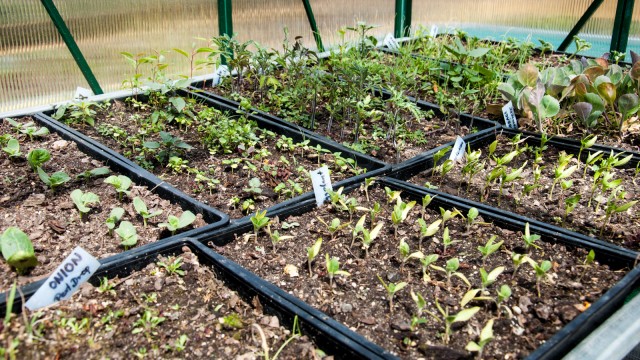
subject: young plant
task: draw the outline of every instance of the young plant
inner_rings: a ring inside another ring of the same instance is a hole
[[[365,258],[368,257],[368,250],[371,246],[372,242],[377,238],[383,226],[383,223],[378,223],[374,228],[369,231],[369,230],[364,227],[363,226],[361,230],[362,234],[362,247],[365,251]]]
[[[40,149],[34,149],[30,151],[27,155],[27,160],[32,169],[32,170],[36,171],[37,168],[42,166],[43,164],[51,159],[51,156],[48,150],[39,148]]]
[[[86,193],[79,189],[76,189],[71,192],[70,196],[72,200],[78,209],[80,213],[81,221],[84,215],[88,213],[92,209],[87,206],[93,204],[95,204],[100,202],[99,196],[91,192],[86,192]]]
[[[420,260],[423,276],[423,280],[425,283],[431,281],[431,279],[429,271],[429,266],[437,261],[439,257],[437,254],[432,254],[422,257]]]
[[[457,243],[461,241],[459,240],[454,240],[450,237],[449,233],[449,229],[450,228],[446,227],[444,229],[442,238],[443,242],[443,254],[445,254],[447,250],[447,248],[455,243]]]
[[[378,275],[377,276],[378,278],[387,292],[390,313],[393,313],[393,299],[396,293],[401,290],[408,285],[406,282],[394,283],[393,282],[385,283],[382,278]]]
[[[53,193],[57,187],[67,182],[72,179],[64,172],[62,170],[49,175],[40,167],[37,167],[37,172],[41,180],[50,188]]]
[[[325,225],[331,236],[331,241],[333,241],[338,233],[351,224],[350,222],[343,224],[341,222],[339,218],[333,218],[329,224],[328,224],[323,220],[319,217],[318,218],[318,219],[321,223]]]
[[[583,265],[579,265],[584,269],[580,277],[579,281],[581,281],[584,276],[587,272],[595,260],[595,253],[593,249],[591,249],[583,262]]]
[[[138,237],[136,229],[131,222],[127,221],[122,221],[117,229],[115,229],[116,234],[122,239],[120,245],[124,246],[126,249],[137,244]]]
[[[312,263],[315,259],[319,253],[322,243],[322,238],[318,238],[314,244],[310,247],[306,248],[307,254],[307,262],[308,264],[309,276],[312,277]]]
[[[573,174],[577,169],[577,165],[574,165],[566,169],[566,163],[561,163],[554,169],[554,180],[550,189],[549,196],[549,200],[553,200],[553,192],[554,188],[559,181],[567,178]]]
[[[540,284],[547,275],[547,272],[552,268],[552,264],[549,260],[544,260],[539,264],[534,262],[533,264],[532,264],[535,271],[536,277],[536,287],[539,298],[541,295]]]
[[[469,210],[466,217],[466,231],[468,232],[475,222],[476,218],[479,216],[479,212],[477,208],[473,207],[469,209]]]
[[[375,183],[376,179],[377,178],[366,178],[362,186],[363,190],[364,190],[367,202],[368,203],[370,202],[369,197],[368,189]]]
[[[272,231],[271,232],[270,225],[267,225],[267,229],[266,231],[269,235],[270,239],[272,243],[273,251],[275,254],[277,244],[281,242],[282,241],[293,238],[293,236],[285,235],[281,235],[278,230]]]
[[[165,262],[158,262],[157,265],[165,269],[168,275],[173,275],[184,276],[185,274],[184,270],[181,269],[183,263],[183,259],[180,256],[175,258],[171,261]]]
[[[469,281],[464,274],[457,272],[460,265],[459,258],[452,258],[447,260],[445,268],[439,267],[440,266],[431,265],[432,268],[445,273],[447,277],[447,288],[451,288],[451,276],[455,276],[459,278],[469,287],[472,287]]]
[[[156,211],[152,213],[150,213],[145,203],[141,198],[137,197],[136,196],[133,200],[133,205],[136,212],[143,218],[143,223],[145,228],[147,225],[147,220],[153,217],[160,215],[164,211],[160,210]]]
[[[437,195],[432,197],[431,195],[427,194],[422,199],[421,218],[424,219],[426,218],[426,212],[428,207],[432,201]]]
[[[122,218],[124,214],[125,210],[120,207],[116,207],[111,210],[111,211],[108,218],[107,218],[105,222],[107,227],[109,231],[109,235],[112,235],[113,231],[118,223]]]
[[[525,249],[529,250],[530,247],[534,247],[539,249],[540,247],[535,244],[535,242],[541,238],[540,235],[535,234],[531,234],[529,229],[529,225],[528,221],[525,225],[525,231],[523,235],[523,239],[525,243]]]
[[[420,228],[419,251],[422,247],[422,243],[425,238],[430,237],[438,233],[440,224],[441,224],[442,220],[438,219],[429,225],[427,225],[423,218],[419,218],[418,221]]]
[[[173,215],[169,215],[166,223],[161,223],[157,225],[160,227],[166,227],[171,233],[173,236],[176,232],[176,231],[186,227],[190,225],[195,221],[196,217],[191,211],[187,210],[181,214],[179,218]]]
[[[103,182],[112,185],[115,189],[118,195],[119,200],[122,201],[124,195],[128,195],[130,192],[129,188],[133,184],[130,178],[126,176],[122,175],[113,175],[108,177]]]
[[[14,138],[10,138],[7,143],[5,147],[2,148],[3,151],[9,155],[9,157],[13,159],[22,156],[22,152],[20,150],[20,146],[19,141]]]
[[[403,202],[401,198],[398,196],[396,204],[394,207],[391,218],[393,223],[394,229],[394,238],[398,239],[397,238],[397,234],[398,228],[406,219],[408,215],[412,208],[416,205],[416,201],[412,201],[408,203]]]
[[[8,264],[16,269],[17,273],[21,275],[25,273],[29,268],[37,266],[38,262],[34,252],[33,245],[28,235],[24,233],[21,229],[11,226],[4,231],[0,237],[0,247],[2,255]]]
[[[259,231],[270,223],[270,218],[266,216],[267,211],[266,210],[260,211],[259,210],[252,216],[251,216],[250,220],[253,225],[255,239],[257,240]]]
[[[487,258],[492,254],[496,252],[504,242],[503,240],[499,242],[494,244],[495,239],[497,239],[497,235],[493,235],[488,241],[485,246],[478,246],[477,248],[481,253],[483,257],[482,258],[482,266],[484,266]]]
[[[442,223],[441,225],[444,230],[445,226],[445,225],[447,221],[456,217],[457,216],[462,216],[462,215],[459,210],[455,209],[451,210],[445,210],[441,207],[439,208],[440,210],[442,219]]]
[[[565,212],[563,218],[563,225],[566,220],[567,216],[573,211],[579,202],[581,198],[581,194],[574,194],[574,195],[565,199]]]
[[[494,320],[490,319],[483,328],[480,333],[478,342],[471,341],[466,345],[465,350],[472,352],[476,352],[478,358],[482,358],[483,351],[485,346],[491,341],[492,341],[494,337],[493,332],[493,326]]]
[[[424,258],[424,254],[421,251],[411,252],[409,245],[405,242],[404,237],[400,242],[398,249],[400,254],[401,266],[401,271],[404,269],[405,263],[411,259],[420,259]]]
[[[338,258],[334,257],[329,258],[329,254],[325,254],[326,267],[330,282],[330,286],[333,287],[333,278],[336,276],[350,276],[350,273],[346,271],[340,269],[340,264]]]
[[[481,267],[479,271],[481,276],[482,289],[481,289],[483,293],[485,292],[487,288],[497,281],[498,276],[504,272],[505,268],[504,266],[499,266],[494,269],[488,273],[482,268]]]
[[[480,307],[475,307],[463,309],[456,314],[450,315],[448,308],[444,309],[442,307],[436,299],[436,306],[438,310],[441,314],[445,323],[445,332],[443,335],[443,343],[448,344],[450,339],[451,329],[452,324],[458,322],[463,322],[467,321],[473,317],[480,309]]]
[[[106,175],[110,173],[110,169],[107,167],[98,167],[100,168],[95,168],[91,170],[88,170],[82,173],[77,175],[78,180],[79,179],[83,179],[87,180],[91,178],[102,176]]]

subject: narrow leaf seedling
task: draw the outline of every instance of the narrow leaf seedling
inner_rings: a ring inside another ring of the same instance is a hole
[[[310,247],[306,248],[307,252],[308,268],[309,272],[309,276],[312,277],[312,263],[319,253],[322,243],[322,238],[318,238],[314,244]]]
[[[383,279],[378,275],[377,276],[378,278],[387,292],[388,299],[389,305],[389,309],[390,313],[393,313],[393,299],[396,293],[408,285],[406,282],[392,283],[394,282],[385,283]]]
[[[162,210],[159,210],[152,213],[150,213],[145,203],[141,198],[137,197],[136,196],[133,200],[133,205],[136,212],[143,218],[143,223],[145,228],[147,225],[147,220],[151,218],[159,215],[162,214]]]

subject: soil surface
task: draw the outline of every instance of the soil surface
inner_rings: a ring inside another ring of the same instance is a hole
[[[350,219],[348,213],[329,204],[305,214],[284,219],[272,219],[271,230],[294,237],[276,245],[274,249],[268,236],[261,231],[257,241],[252,235],[240,237],[236,241],[221,247],[210,244],[218,251],[259,275],[333,317],[377,344],[406,359],[434,358],[473,358],[464,348],[469,341],[478,341],[479,332],[491,318],[496,319],[493,328],[495,338],[485,347],[483,358],[523,358],[572,320],[624,275],[624,271],[614,271],[596,261],[586,269],[582,265],[589,250],[570,247],[557,243],[537,242],[538,248],[525,249],[521,233],[507,230],[482,221],[481,216],[467,229],[466,220],[458,216],[445,222],[450,236],[455,242],[444,249],[442,225],[436,234],[421,241],[423,254],[435,254],[440,257],[433,264],[444,268],[446,261],[458,257],[460,264],[458,271],[470,281],[470,288],[457,276],[452,276],[448,284],[445,273],[428,266],[424,278],[421,263],[414,257],[403,264],[398,248],[402,239],[408,244],[412,253],[418,251],[420,228],[417,221],[422,215],[428,225],[441,218],[440,213],[427,208],[423,216],[421,206],[417,205],[410,211],[407,218],[398,228],[396,238],[390,218],[393,208],[383,190],[374,185],[369,191],[370,202],[361,190],[346,196],[356,198],[361,206],[371,208],[376,201],[383,207],[375,221],[384,224],[379,235],[372,243],[367,255],[362,249],[362,232],[351,247],[353,227],[360,217],[366,214],[365,229],[374,228],[367,212],[359,211]],[[504,265],[504,271],[493,285],[488,285],[486,295],[495,299],[497,290],[503,285],[508,285],[513,293],[498,309],[494,300],[472,300],[465,308],[479,307],[479,311],[469,321],[453,323],[450,343],[444,344],[445,327],[435,302],[451,314],[460,312],[460,300],[468,290],[482,287],[479,270],[482,266],[488,272]],[[515,272],[511,256],[513,252],[527,255],[535,261],[551,260],[552,268],[540,281],[540,297],[536,289],[536,277],[531,264],[525,263]],[[325,255],[339,258],[340,269],[348,272],[350,276],[335,275],[331,286],[325,263]],[[477,246],[484,245],[495,234],[495,242],[504,241],[500,249],[483,261]],[[311,247],[319,237],[324,239],[309,274],[305,248]],[[406,282],[406,286],[395,294],[391,310],[386,290],[378,276],[387,284]],[[329,224],[334,217],[349,225],[332,237],[321,220]],[[420,316],[410,292],[420,293],[427,302]],[[424,323],[410,327],[413,316],[424,319]],[[288,230],[282,226],[286,221]]]
[[[239,218],[260,209],[264,209],[313,189],[309,172],[325,165],[329,167],[332,183],[365,171],[354,164],[344,164],[333,154],[325,150],[319,153],[315,146],[294,142],[290,139],[253,125],[242,127],[255,132],[256,142],[250,145],[240,144],[229,153],[213,152],[204,142],[204,127],[217,126],[215,122],[227,116],[202,104],[194,104],[194,112],[200,114],[204,112],[215,113],[212,120],[206,120],[199,115],[189,121],[188,127],[174,122],[159,123],[152,128],[151,120],[154,110],[166,111],[161,107],[155,109],[146,104],[134,106],[116,99],[106,109],[100,110],[96,116],[96,127],[73,125],[77,129],[136,162],[170,184],[196,199],[228,214],[233,218]],[[144,149],[141,144],[146,141],[160,141],[159,131],[165,131],[187,143],[192,149],[178,151],[174,154],[186,162],[176,168],[170,168],[166,160],[160,161],[156,153]],[[275,188],[282,182],[290,193],[276,193]],[[259,187],[250,187],[250,181],[255,178],[260,179]],[[110,131],[100,133],[105,125],[110,127]],[[243,210],[244,203],[250,204]]]
[[[438,187],[440,191],[482,202],[531,218],[602,239],[635,251],[640,251],[640,203],[621,213],[614,213],[605,225],[607,202],[612,193],[611,189],[604,193],[599,186],[593,194],[593,201],[589,204],[595,172],[590,166],[584,174],[585,165],[574,157],[566,167],[578,166],[572,175],[564,180],[573,181],[573,185],[563,192],[561,182],[557,183],[550,198],[555,171],[561,151],[554,146],[548,145],[542,156],[538,165],[542,169],[538,185],[527,197],[523,192],[525,186],[534,184],[534,164],[535,156],[533,147],[517,156],[508,164],[506,172],[510,173],[527,163],[519,179],[505,185],[500,196],[500,180],[495,181],[486,189],[485,179],[496,166],[495,158],[499,158],[516,149],[509,138],[498,134],[498,147],[492,159],[487,158],[488,147],[483,147],[481,161],[485,161],[485,167],[468,181],[468,175],[463,175],[462,170],[466,161],[456,165],[443,179],[438,175],[432,176],[431,169],[409,179],[410,182],[423,185],[427,182]],[[636,184],[639,179],[634,169],[614,168],[610,171],[613,176],[609,181],[620,180],[626,194],[618,193],[623,197],[615,201],[619,205],[640,199],[640,188]],[[576,195],[580,195],[580,199],[575,208],[565,218],[566,204],[565,200]],[[517,146],[521,149],[526,144],[521,141]]]
[[[165,222],[169,213],[178,216],[184,211],[179,206],[161,198],[144,187],[133,184],[130,193],[120,201],[112,185],[104,183],[104,176],[87,180],[79,179],[76,175],[105,165],[78,150],[74,142],[64,140],[54,133],[31,139],[25,135],[17,133],[5,120],[0,125],[0,136],[10,134],[19,141],[22,156],[11,159],[3,150],[0,155],[0,231],[4,232],[8,226],[16,226],[26,233],[32,241],[39,265],[21,277],[2,260],[1,264],[0,291],[7,290],[16,279],[20,285],[35,281],[48,275],[76,246],[80,246],[97,258],[102,258],[122,252],[121,240],[116,234],[110,235],[105,222],[113,208],[120,207],[126,209],[121,221],[129,221],[135,226],[138,236],[137,246],[153,242],[159,239],[170,236],[169,232],[158,227],[158,223]],[[52,158],[41,166],[48,175],[58,171],[67,172],[71,180],[51,191],[31,168],[25,157],[31,149],[42,148],[50,152]],[[80,189],[84,192],[92,192],[99,196],[100,203],[91,205],[91,211],[81,219],[78,211],[69,194],[76,189]],[[143,226],[143,219],[133,210],[132,201],[135,196],[142,198],[150,211],[163,210],[162,214],[148,220],[148,226]],[[206,225],[200,214],[189,228]],[[16,120],[23,124],[32,121],[29,117]],[[112,171],[109,175],[119,175]]]
[[[258,299],[247,302],[218,279],[212,269],[199,263],[198,259],[186,246],[180,258],[184,261],[177,269],[184,274],[170,273],[158,263],[172,264],[177,258],[163,258],[124,278],[109,279],[109,287],[95,288],[86,283],[72,298],[35,312],[26,311],[21,315],[14,315],[7,327],[0,324],[0,340],[3,346],[16,342],[16,357],[24,359],[124,359],[143,358],[166,359],[219,359],[255,359],[264,357],[264,349],[260,334],[264,335],[265,346],[272,357],[292,334],[291,330],[281,326],[277,317],[265,314]],[[298,336],[285,346],[278,358],[285,359],[320,359],[313,343],[305,336]],[[31,329],[25,328],[30,323]]]

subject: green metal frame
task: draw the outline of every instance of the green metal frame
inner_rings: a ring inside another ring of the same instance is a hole
[[[318,51],[323,53],[325,50],[322,41],[320,33],[318,29],[313,11],[309,0],[302,0],[309,23],[313,33],[314,39],[316,43]]]
[[[82,53],[75,41],[71,33],[52,0],[41,0],[42,5],[44,6],[48,14],[66,45],[79,68],[93,92],[96,95],[104,93]]]
[[[611,40],[610,50],[625,53],[626,51],[634,6],[634,0],[618,0],[618,1]]]
[[[233,29],[232,0],[217,0],[218,8],[218,12],[219,34],[224,35],[233,36]],[[226,65],[227,61],[225,56],[221,56],[221,64]]]
[[[577,35],[586,23],[593,15],[604,1],[605,0],[594,0],[592,4],[589,6],[585,12],[558,47],[557,50],[560,51],[566,51],[567,47],[570,45],[573,40],[573,37]]]
[[[412,0],[395,0],[395,10],[394,33],[394,37],[399,38],[411,35],[410,34],[410,30],[412,17]]]

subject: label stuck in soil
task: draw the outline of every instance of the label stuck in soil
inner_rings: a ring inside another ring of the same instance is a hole
[[[430,32],[430,36],[432,37],[436,37],[438,33],[438,26],[434,24],[434,25],[431,26]]]
[[[71,253],[54,271],[45,282],[26,303],[25,306],[30,310],[35,310],[69,298],[79,287],[83,283],[87,281],[100,266],[100,262],[80,247],[76,247]]]
[[[463,159],[465,152],[466,144],[464,140],[459,136],[457,137],[450,155],[449,159],[453,161],[459,161]]]
[[[212,81],[212,85],[215,86],[220,84],[222,80],[222,78],[230,75],[227,65],[222,65],[216,69],[213,75]]]
[[[330,197],[328,191],[332,190],[331,181],[328,168],[324,166],[316,170],[310,172],[311,177],[315,195],[317,206],[320,207],[325,201],[329,201]]]
[[[506,127],[512,129],[516,129],[518,128],[518,124],[513,105],[511,101],[509,101],[502,109]]]
[[[387,46],[389,49],[394,50],[398,50],[399,48],[399,44],[396,39],[395,39],[391,33],[390,33],[388,34],[387,34],[383,41],[383,45]]]

